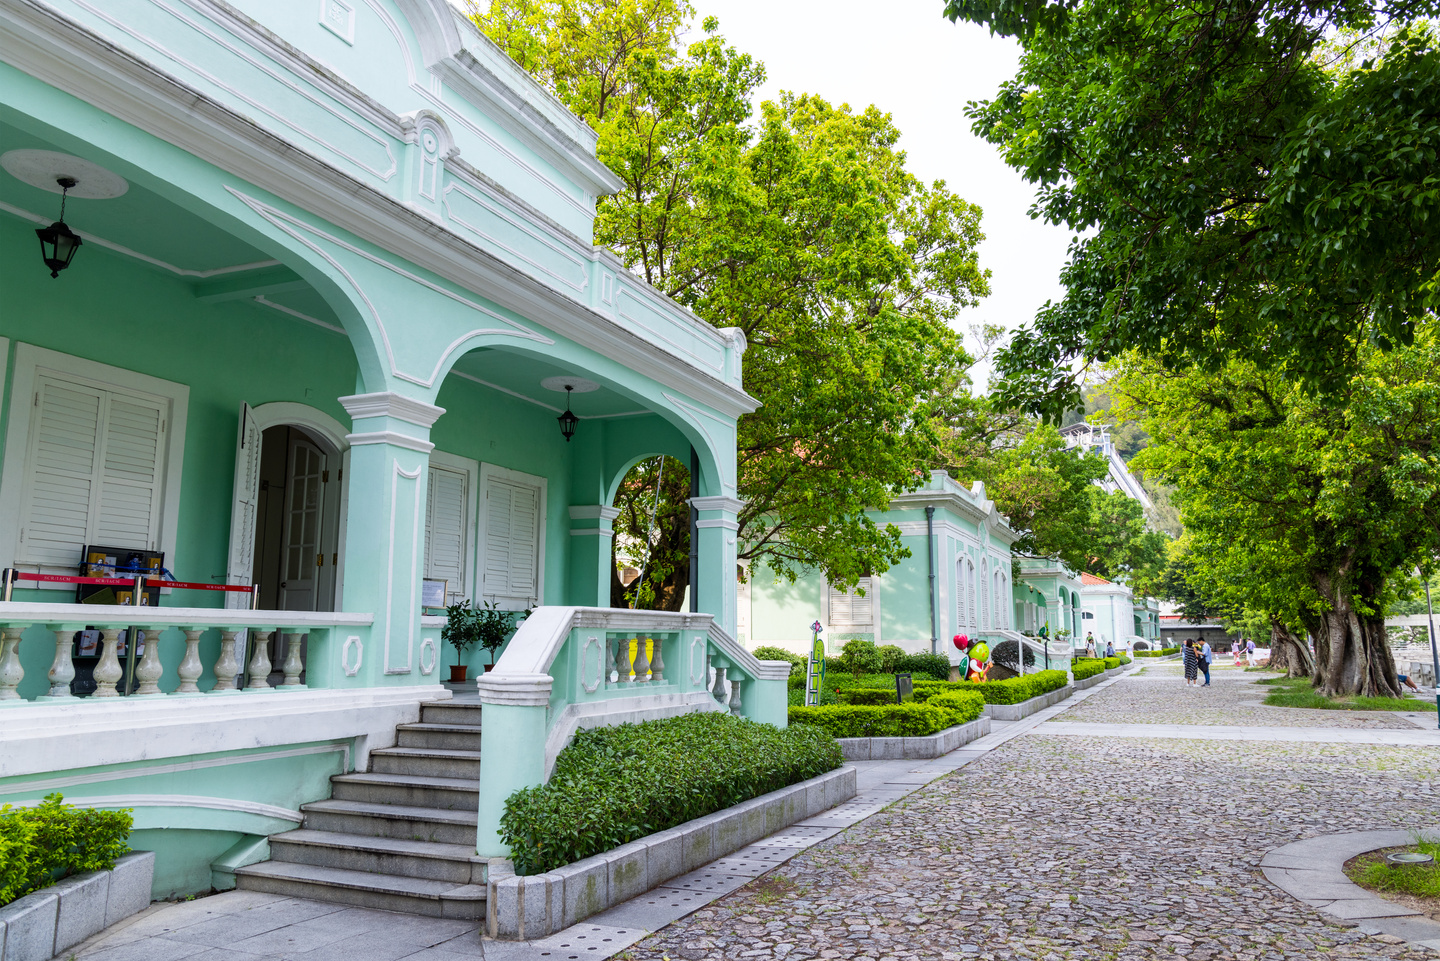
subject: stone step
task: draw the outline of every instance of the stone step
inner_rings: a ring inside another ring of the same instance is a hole
[[[446,701],[424,703],[421,707],[421,722],[430,723],[465,725],[479,727],[481,723],[481,705],[478,699],[473,701],[461,700],[457,698]]]
[[[480,753],[472,751],[434,748],[395,747],[373,750],[370,754],[370,772],[377,774],[396,774],[439,778],[468,779],[477,782],[480,775]]]
[[[354,834],[302,828],[269,837],[271,860],[275,861],[463,884],[483,883],[483,861],[475,855],[473,844],[450,844],[391,837],[361,837]]]
[[[309,829],[353,835],[360,837],[383,837],[448,844],[475,846],[477,812],[359,801],[333,799],[315,802],[302,806],[305,816],[304,826]]]
[[[239,868],[236,872],[237,888],[376,909],[461,920],[479,920],[485,916],[486,888],[484,884],[463,884],[271,860]]]
[[[357,773],[332,776],[332,798],[339,799],[466,811],[473,815],[478,811],[478,778],[456,778],[386,773]]]
[[[397,727],[398,747],[433,748],[479,752],[481,748],[481,731],[478,725],[423,723],[403,724]]]

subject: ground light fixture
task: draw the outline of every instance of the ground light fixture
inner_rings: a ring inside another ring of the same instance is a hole
[[[78,181],[74,177],[63,176],[56,178],[56,184],[62,188],[62,199],[60,219],[46,228],[42,228],[35,230],[41,245],[43,262],[50,269],[52,278],[58,278],[59,272],[67,268],[70,264],[78,247],[82,245],[82,239],[71,231],[64,221],[66,201],[70,190],[77,186]]]
[[[570,396],[575,386],[567,383],[564,387],[566,394],[566,410],[557,419],[564,439],[568,443],[574,435],[579,418],[570,410]]]

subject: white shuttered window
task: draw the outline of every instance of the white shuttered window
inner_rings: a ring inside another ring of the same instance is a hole
[[[539,603],[544,492],[539,484],[527,482],[511,471],[504,476],[491,473],[485,479],[481,509],[484,513],[483,578],[482,595],[502,608],[517,609]]]
[[[468,477],[466,473],[432,465],[429,469],[427,503],[425,574],[426,578],[446,580],[448,595],[459,597],[467,596],[466,575],[468,512]]]
[[[159,549],[165,478],[167,400],[137,392],[92,386],[46,371],[36,371],[16,562],[71,567],[79,564],[81,547],[88,543],[139,549]]]
[[[862,627],[871,628],[874,618],[874,594],[873,579],[869,577],[861,577],[852,593],[832,585],[829,588],[829,624],[833,626]],[[858,592],[863,590],[866,593],[862,597]]]

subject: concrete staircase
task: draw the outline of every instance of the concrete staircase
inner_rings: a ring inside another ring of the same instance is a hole
[[[478,800],[482,709],[478,700],[454,700],[422,706],[420,723],[399,725],[397,746],[370,752],[370,772],[333,776],[331,798],[302,806],[305,817],[301,828],[269,838],[271,860],[236,869],[237,888],[443,918],[478,920],[485,916],[484,860],[474,854]]]

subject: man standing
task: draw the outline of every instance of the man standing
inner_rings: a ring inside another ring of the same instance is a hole
[[[1210,668],[1213,657],[1213,650],[1207,639],[1201,648],[1199,661],[1200,663],[1200,668],[1206,679],[1202,686],[1210,686],[1211,679],[1210,674]]]
[[[1255,667],[1255,654],[1256,646],[1252,637],[1246,640],[1246,647],[1245,647],[1247,663],[1249,667]]]

